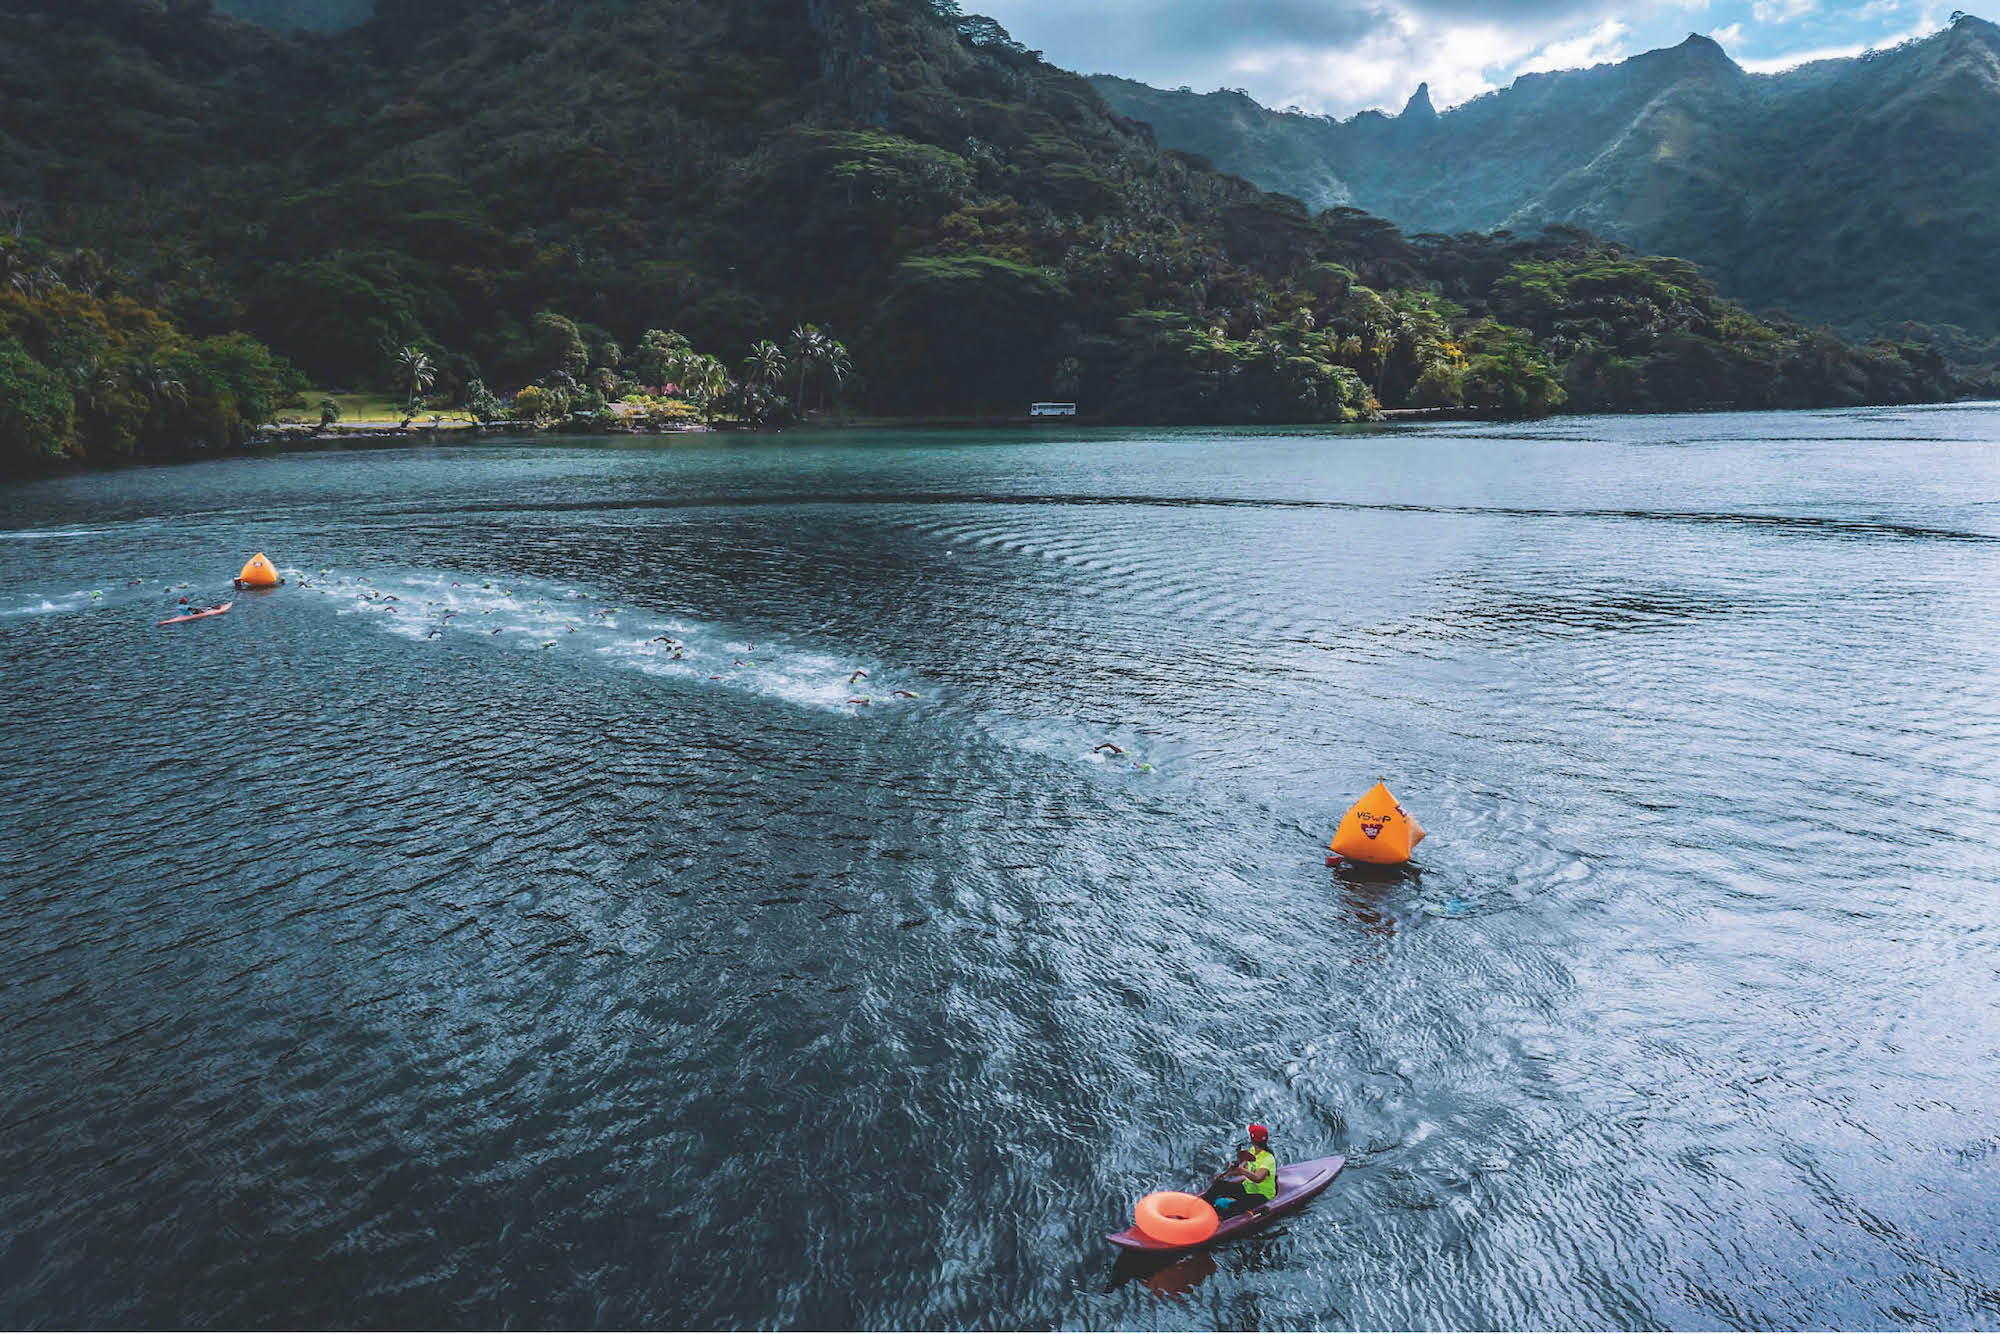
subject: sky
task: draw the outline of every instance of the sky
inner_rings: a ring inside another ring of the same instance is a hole
[[[1771,72],[1816,59],[1854,55],[1938,30],[1948,22],[1952,6],[1927,0],[1869,0],[1847,4],[1818,0],[1674,0],[1637,6],[1608,0],[962,0],[966,11],[986,13],[1058,65],[1086,73],[1115,73],[1163,87],[1241,88],[1266,105],[1345,117],[1365,108],[1399,111],[1421,81],[1429,83],[1434,104],[1441,110],[1508,84],[1523,73],[1594,65],[1681,42],[1692,32],[1714,37],[1738,64],[1754,72]]]

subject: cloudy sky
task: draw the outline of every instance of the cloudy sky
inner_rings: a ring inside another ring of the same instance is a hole
[[[967,11],[990,14],[1022,41],[1066,68],[1123,75],[1166,87],[1242,87],[1264,104],[1343,116],[1371,106],[1397,111],[1421,81],[1428,81],[1440,109],[1505,85],[1522,72],[1592,65],[1680,42],[1692,31],[1711,35],[1748,70],[1769,71],[1824,57],[1849,55],[1934,31],[1946,24],[1952,5],[1920,0],[1677,0],[1638,6],[1602,0],[962,0]]]

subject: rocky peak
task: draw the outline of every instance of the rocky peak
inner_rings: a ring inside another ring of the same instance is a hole
[[[1412,122],[1423,122],[1436,120],[1438,114],[1432,102],[1428,82],[1422,82],[1406,104],[1401,113],[1401,120]]]
[[[1691,32],[1681,44],[1644,53],[1625,62],[1625,67],[1637,70],[1646,70],[1675,79],[1711,79],[1721,77],[1742,76],[1743,72],[1713,38]]]

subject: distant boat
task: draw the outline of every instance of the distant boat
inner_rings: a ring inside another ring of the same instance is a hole
[[[1077,405],[1073,403],[1047,402],[1038,402],[1030,404],[1030,417],[1073,417],[1077,415]]]

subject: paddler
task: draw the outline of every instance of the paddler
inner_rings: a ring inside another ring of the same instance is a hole
[[[1248,1210],[1261,1210],[1269,1207],[1274,1200],[1278,1188],[1276,1159],[1269,1147],[1269,1129],[1259,1123],[1248,1126],[1250,1141],[1249,1148],[1239,1148],[1235,1164],[1216,1176],[1203,1196],[1225,1217]]]

